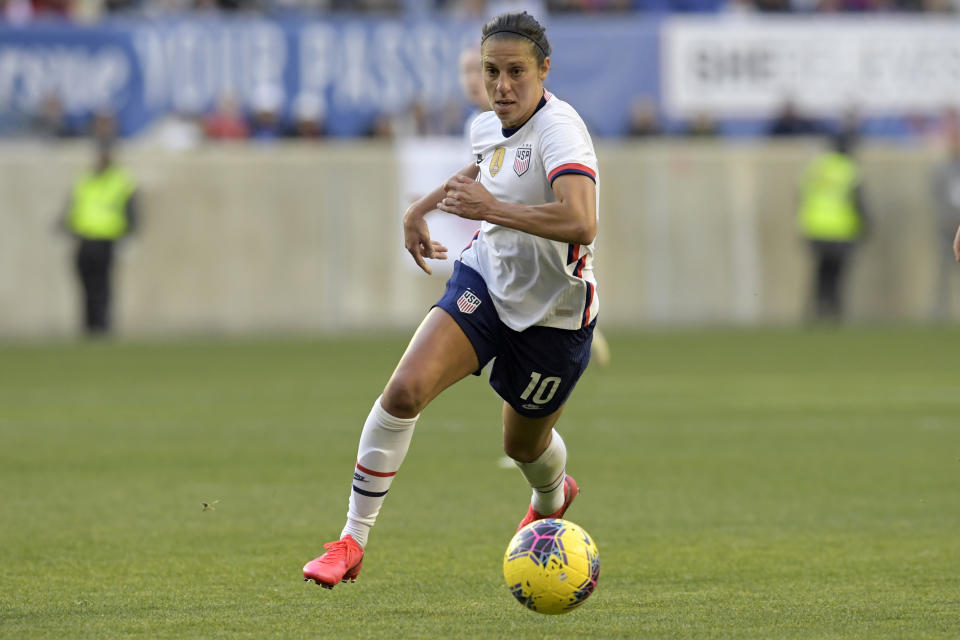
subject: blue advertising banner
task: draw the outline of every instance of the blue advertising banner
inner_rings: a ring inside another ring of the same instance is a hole
[[[324,111],[328,133],[344,137],[368,133],[377,117],[401,113],[416,101],[432,109],[461,101],[456,62],[463,47],[479,42],[480,24],[440,20],[399,21],[358,18],[276,21],[259,18],[202,17],[167,21],[113,21],[94,26],[54,26],[0,27],[0,113],[28,118],[39,111],[46,96],[58,95],[69,117],[80,120],[101,109],[116,112],[122,134],[136,134],[156,118],[169,113],[204,114],[224,95],[233,95],[248,109],[267,95],[277,102],[284,117],[298,100],[310,100]],[[630,104],[637,96],[657,96],[659,80],[659,23],[653,19],[551,19],[547,32],[554,49],[548,89],[575,106],[597,135],[616,135],[626,130]]]

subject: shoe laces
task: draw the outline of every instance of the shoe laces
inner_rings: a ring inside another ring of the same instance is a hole
[[[329,557],[330,560],[346,560],[348,555],[349,548],[349,544],[346,540],[342,539],[340,540],[331,542],[323,545],[323,548],[327,550],[325,555]]]

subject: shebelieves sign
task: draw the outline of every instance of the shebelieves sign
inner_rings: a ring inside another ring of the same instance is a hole
[[[661,92],[665,111],[672,117],[686,118],[705,112],[719,118],[767,117],[777,110],[788,97],[809,114],[831,116],[855,106],[865,117],[935,111],[960,101],[960,23],[929,18],[829,17],[752,18],[731,16],[719,19],[679,18],[665,21],[662,34]]]

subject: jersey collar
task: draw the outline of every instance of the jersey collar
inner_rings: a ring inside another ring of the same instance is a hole
[[[501,128],[501,131],[504,138],[509,138],[517,132],[542,108],[547,104],[547,92],[545,91],[534,111],[529,118],[520,125],[514,128]]]

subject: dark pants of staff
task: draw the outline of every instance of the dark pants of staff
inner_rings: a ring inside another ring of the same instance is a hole
[[[76,265],[84,296],[84,328],[88,334],[95,335],[106,333],[110,327],[111,281],[111,274],[113,259],[114,242],[109,240],[81,240],[76,254]]]
[[[844,282],[850,255],[854,245],[852,242],[837,242],[813,241],[811,245],[815,262],[814,285],[814,314],[817,319],[826,320],[838,320],[842,316],[844,308]]]

